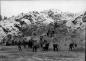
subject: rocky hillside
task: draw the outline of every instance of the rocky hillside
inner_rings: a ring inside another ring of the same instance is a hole
[[[51,10],[46,10],[38,12],[39,11],[31,11],[27,13],[20,13],[19,15],[10,17],[4,20],[1,20],[0,23],[0,40],[1,42],[3,38],[7,37],[8,34],[9,36],[9,34],[13,36],[23,36],[27,37],[28,36],[32,36],[34,35],[39,36],[45,34],[49,35],[47,36],[49,37],[61,39],[68,38],[72,38],[74,40],[83,40],[81,41],[85,40],[85,36],[86,32],[85,34],[86,27],[85,29],[86,23],[86,12],[85,12],[81,14],[72,13],[59,11],[60,10],[49,9]]]

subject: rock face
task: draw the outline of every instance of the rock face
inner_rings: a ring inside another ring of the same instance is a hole
[[[86,11],[83,15],[83,13],[79,15],[73,13],[63,12],[62,12],[58,10],[53,10],[49,9],[51,10],[45,10],[40,12],[36,11],[31,11],[27,13],[22,13],[17,16],[11,17],[4,20],[1,20],[0,23],[0,41],[5,37],[10,34],[10,35],[15,36],[22,36],[26,37],[36,35],[34,36],[39,36],[43,34],[48,34],[47,38],[50,39],[48,38],[52,38],[51,41],[53,41],[53,38],[57,38],[56,41],[57,42],[60,44],[60,48],[64,50],[64,49],[68,49],[68,46],[71,42],[72,39],[72,42],[75,42],[79,44],[81,40],[85,40],[85,33],[86,27],[85,29],[86,23],[85,24],[86,20]],[[59,43],[58,41],[59,39]]]
[[[2,42],[2,40],[6,35],[2,28],[0,26],[0,42]]]

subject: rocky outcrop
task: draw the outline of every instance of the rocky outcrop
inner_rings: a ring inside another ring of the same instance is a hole
[[[43,34],[47,34],[49,32],[50,35],[52,33],[53,36],[50,37],[49,35],[48,38],[59,38],[57,39],[62,41],[66,39],[66,37],[70,36],[69,37],[69,39],[67,38],[69,40],[70,38],[74,40],[85,40],[85,33],[86,27],[85,29],[86,23],[85,24],[86,20],[86,11],[83,15],[83,13],[79,15],[78,15],[74,13],[64,12],[57,10],[51,9],[49,10],[45,10],[40,12],[36,11],[31,11],[27,13],[21,13],[17,16],[13,16],[4,20],[1,20],[0,23],[0,41],[5,37],[10,34],[10,35],[15,36],[26,36],[24,37],[32,36],[34,35],[39,36]],[[60,44],[64,46],[65,46],[65,42],[67,44],[66,46],[68,45],[69,41],[68,41],[66,42],[65,40],[64,44],[58,43]]]

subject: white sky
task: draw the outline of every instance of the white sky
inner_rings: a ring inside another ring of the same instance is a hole
[[[22,12],[26,12],[34,10],[39,10],[37,11],[41,10],[45,10],[46,8],[46,10],[51,8],[54,9],[58,9],[62,11],[66,11],[75,12],[73,13],[81,12],[85,10],[86,10],[86,3],[85,5],[86,1],[84,0],[76,0],[78,1],[73,0],[67,1],[69,0],[60,0],[62,1],[58,0],[60,1],[54,0],[50,0],[52,1],[46,0],[48,1],[1,1],[1,12],[2,16],[6,16],[9,17],[15,15],[16,15]]]

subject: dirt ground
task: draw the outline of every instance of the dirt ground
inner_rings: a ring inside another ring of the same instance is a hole
[[[0,61],[85,61],[85,52],[82,50],[68,51],[60,51],[56,52],[58,51],[55,52],[51,50],[49,51],[42,51],[38,50],[38,52],[32,52],[32,49],[25,48],[27,49],[22,48],[22,51],[18,51],[17,47],[15,46],[0,46]]]

